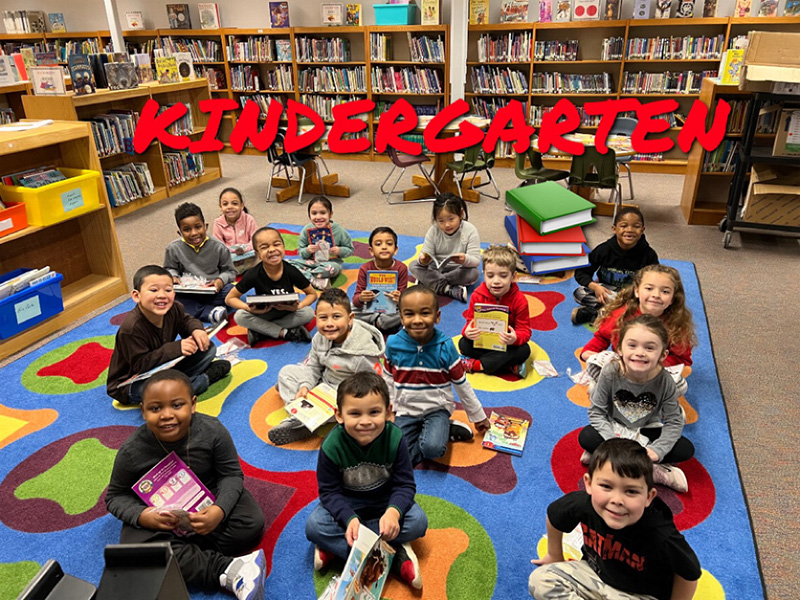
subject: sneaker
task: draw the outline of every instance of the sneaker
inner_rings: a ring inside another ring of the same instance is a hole
[[[314,551],[314,571],[321,571],[327,568],[330,563],[332,562],[335,557],[335,555],[331,553],[324,550],[317,546],[315,546]]]
[[[450,420],[449,429],[449,439],[452,441],[468,441],[472,439],[474,435],[472,429],[466,424],[456,420]]]
[[[259,343],[268,339],[266,336],[252,329],[247,329],[247,337],[248,345],[252,348]]]
[[[653,464],[654,483],[666,486],[678,492],[684,493],[688,491],[688,483],[685,475],[681,469],[672,465],[662,464]]]
[[[520,364],[512,366],[510,372],[515,375],[521,379],[525,379],[527,372],[527,361]]]
[[[287,341],[307,343],[311,341],[312,338],[310,332],[303,326],[298,326],[286,330],[286,332],[283,339]]]
[[[221,380],[229,374],[231,370],[231,363],[227,360],[215,360],[210,365],[206,371],[207,376],[209,381],[209,385]]]
[[[285,445],[294,442],[306,439],[312,436],[313,432],[306,427],[303,423],[294,417],[288,417],[275,427],[269,430],[268,435],[269,440],[276,446]]]
[[[589,465],[591,457],[591,453],[587,451],[584,450],[580,458],[580,462],[585,465]]]
[[[597,317],[597,311],[591,308],[585,306],[581,306],[574,309],[571,314],[571,321],[573,325],[578,325],[592,322]]]
[[[262,600],[265,596],[264,582],[266,573],[266,563],[263,549],[244,556],[234,558],[220,578],[221,587],[233,593],[238,600]]]
[[[476,363],[480,362],[476,359],[467,357],[462,357],[461,359],[463,367],[468,374],[479,372],[476,368]]]
[[[467,287],[462,285],[454,285],[449,288],[447,295],[461,302],[466,303],[468,300],[468,294]]]
[[[422,579],[418,559],[410,544],[406,543],[399,546],[395,546],[395,555],[392,563],[391,570],[398,577],[416,589],[422,589]]]
[[[216,325],[223,322],[227,319],[227,312],[224,306],[217,306],[212,309],[209,314],[209,319],[210,323]]]
[[[328,288],[330,284],[330,280],[326,278],[316,277],[311,278],[311,286],[320,291],[323,291]]]

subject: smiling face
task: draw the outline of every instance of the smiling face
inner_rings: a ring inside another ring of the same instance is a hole
[[[232,225],[240,218],[244,205],[242,201],[238,195],[232,192],[225,192],[221,197],[219,202],[221,211],[225,218],[227,223]]]
[[[327,339],[333,343],[340,344],[345,341],[352,327],[354,316],[352,312],[347,311],[344,306],[337,304],[331,304],[321,300],[317,302],[316,317],[316,323],[318,331]]]
[[[668,353],[661,338],[654,332],[645,326],[637,324],[628,328],[619,344],[618,351],[621,355],[625,370],[625,375],[634,381],[643,382],[649,381],[659,373],[662,362],[666,357]]]
[[[616,224],[612,226],[612,232],[615,234],[617,242],[621,249],[628,250],[632,248],[637,244],[645,230],[644,224],[638,215],[632,212],[629,212],[620,217]]]
[[[672,303],[675,290],[675,285],[672,277],[666,274],[657,272],[646,272],[643,277],[640,284],[635,293],[639,299],[639,305],[642,313],[660,317],[664,312]]]
[[[438,227],[447,235],[452,235],[459,229],[461,222],[461,215],[449,211],[445,206],[437,215],[435,219]]]
[[[310,222],[317,228],[325,227],[329,226],[332,216],[332,214],[323,203],[318,202],[311,205],[308,210]]]
[[[611,529],[619,530],[634,524],[640,520],[646,507],[650,506],[656,495],[655,488],[648,490],[644,477],[634,478],[622,476],[613,471],[612,464],[608,461],[595,470],[590,478],[588,473],[584,475],[584,482],[587,492],[591,497],[592,506],[597,513]]]
[[[255,236],[254,245],[254,249],[259,259],[266,268],[277,267],[282,263],[285,253],[285,247],[282,239],[278,232],[271,230],[267,230],[261,232]]]
[[[149,385],[142,400],[141,411],[147,426],[159,441],[172,443],[182,440],[188,434],[191,423],[192,417],[196,409],[196,398],[184,382],[177,380],[165,379]]]
[[[149,320],[160,326],[164,316],[170,309],[174,303],[175,295],[172,278],[168,275],[149,275],[143,279],[139,290],[132,290],[132,299],[139,305],[140,309],[145,316]]]
[[[200,246],[207,237],[207,224],[203,222],[203,218],[193,215],[181,219],[179,225],[179,233],[184,241],[194,246]]]
[[[391,266],[398,249],[393,236],[387,232],[374,234],[370,247],[370,253],[374,258],[377,266],[386,267]]]
[[[344,395],[343,409],[335,408],[335,419],[344,426],[346,432],[361,446],[365,446],[372,442],[384,431],[388,415],[388,411],[384,399],[377,392],[370,392],[359,398],[352,395]]]
[[[487,262],[484,267],[484,275],[486,285],[492,295],[498,299],[509,292],[513,279],[514,274],[507,267],[497,265],[493,263]]]
[[[412,339],[422,346],[433,338],[435,326],[440,321],[440,311],[436,308],[434,295],[423,292],[416,292],[412,291],[401,298],[400,311],[403,327]]]

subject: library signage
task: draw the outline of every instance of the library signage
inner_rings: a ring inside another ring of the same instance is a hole
[[[406,154],[419,155],[422,151],[421,144],[405,140],[401,135],[422,130],[425,144],[431,153],[456,152],[480,143],[489,152],[499,141],[513,142],[515,152],[526,152],[536,128],[526,122],[524,104],[514,100],[499,110],[485,130],[463,119],[456,130],[447,126],[469,113],[469,105],[463,98],[447,106],[424,127],[420,127],[414,107],[404,99],[398,99],[379,117],[374,141],[376,151],[384,153],[389,145]],[[325,134],[326,124],[316,112],[302,103],[289,99],[286,107],[276,101],[270,103],[262,127],[260,106],[251,100],[246,103],[228,140],[234,152],[241,152],[247,142],[263,152],[274,142],[285,108],[288,124],[284,145],[286,152],[295,152],[314,144]],[[233,99],[216,98],[198,102],[199,111],[210,114],[206,129],[200,140],[192,141],[189,136],[169,134],[168,128],[187,113],[188,107],[182,103],[175,104],[160,113],[161,105],[150,98],[144,107],[134,135],[134,150],[142,154],[156,138],[168,148],[196,153],[221,151],[224,143],[217,138],[224,113],[240,109],[240,104]],[[669,99],[643,103],[633,98],[584,103],[583,110],[587,115],[602,116],[595,136],[595,146],[602,153],[607,152],[606,140],[617,115],[634,111],[639,122],[631,137],[632,148],[639,153],[662,153],[674,147],[675,139],[657,136],[669,129],[669,122],[659,117],[678,109],[678,100]],[[330,151],[341,154],[367,151],[372,141],[367,137],[353,138],[348,136],[365,132],[368,127],[364,117],[376,108],[372,100],[362,99],[332,107],[333,121],[327,139]],[[731,107],[720,98],[710,120],[707,107],[696,99],[677,138],[678,147],[687,154],[695,140],[707,151],[715,149],[722,141]],[[583,154],[584,145],[563,137],[579,129],[581,122],[578,110],[569,100],[561,99],[542,118],[537,147],[545,154],[553,146],[562,152],[577,155]],[[309,130],[300,132],[298,117],[310,119],[313,125]]]

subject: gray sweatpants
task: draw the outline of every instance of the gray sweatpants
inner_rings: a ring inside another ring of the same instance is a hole
[[[276,318],[270,318],[271,315],[277,315],[279,311],[270,311],[261,315],[257,315],[241,309],[237,310],[234,316],[234,321],[239,325],[248,329],[252,329],[257,332],[274,339],[279,339],[281,330],[305,325],[314,319],[314,309],[310,306],[306,306],[296,311],[285,314]]]
[[[537,600],[658,600],[652,595],[625,593],[603,582],[586,561],[581,560],[552,563],[536,568],[529,577],[529,593]]]
[[[438,294],[442,294],[446,285],[455,286],[460,285],[469,286],[476,282],[479,277],[479,272],[477,267],[465,267],[461,265],[449,263],[441,270],[436,269],[433,263],[423,267],[418,260],[411,263],[410,268],[411,274],[416,278],[418,282],[426,285],[432,289]]]
[[[401,318],[399,313],[390,314],[365,312],[358,309],[354,308],[353,313],[356,319],[369,324],[377,328],[380,332],[392,331],[401,325]]]

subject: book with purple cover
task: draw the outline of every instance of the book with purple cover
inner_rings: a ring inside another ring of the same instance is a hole
[[[172,510],[182,510],[188,513],[198,512],[214,503],[216,498],[174,451],[173,451],[142,476],[131,488],[148,506],[156,508],[168,507]]]

